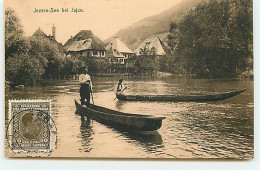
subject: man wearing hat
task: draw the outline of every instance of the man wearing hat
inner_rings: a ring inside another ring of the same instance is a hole
[[[82,73],[79,77],[80,87],[80,97],[81,105],[83,105],[86,98],[87,104],[88,106],[90,103],[90,94],[91,94],[93,90],[92,89],[92,84],[90,76],[86,73],[88,73],[88,69],[85,69],[83,75]]]

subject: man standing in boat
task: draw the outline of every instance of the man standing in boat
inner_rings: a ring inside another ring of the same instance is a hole
[[[91,94],[93,90],[92,89],[92,84],[90,76],[86,73],[88,73],[88,69],[86,69],[85,68],[84,73],[79,76],[80,88],[80,97],[81,105],[84,105],[85,100],[87,101],[87,105],[91,104],[90,103],[90,94]]]

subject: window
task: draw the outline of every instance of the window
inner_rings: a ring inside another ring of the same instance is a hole
[[[96,56],[98,55],[98,52],[97,51],[93,51],[93,55]]]

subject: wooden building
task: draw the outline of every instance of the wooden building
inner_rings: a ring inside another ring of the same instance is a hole
[[[72,37],[65,43],[64,48],[65,46],[67,56],[82,57],[90,57],[105,58],[106,52],[106,50],[101,40],[92,33],[92,31],[88,30],[81,30],[80,32],[73,37]]]
[[[133,73],[142,75],[143,74],[153,74],[157,73],[160,69],[160,59],[164,56],[168,54],[168,51],[166,47],[160,39],[159,37],[155,38],[149,38],[144,40],[135,51],[136,57],[127,62],[127,65],[128,71]]]
[[[106,58],[107,57],[109,62],[115,64],[125,64],[125,60],[132,57],[134,54],[134,52],[130,50],[127,46],[116,37],[114,37],[112,41],[106,46],[107,54]]]
[[[149,38],[143,41],[139,46],[134,52],[135,52],[137,56],[144,55],[156,55],[161,56],[166,55],[167,51],[166,47],[165,46],[162,42],[159,37],[155,38]]]

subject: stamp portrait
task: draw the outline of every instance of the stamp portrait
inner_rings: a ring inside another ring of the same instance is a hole
[[[7,136],[5,137],[8,141],[9,147],[14,153],[21,152],[51,152],[51,131],[50,133],[51,125],[51,117],[50,119],[51,111],[51,105],[50,101],[46,100],[9,100],[9,122],[6,131]]]

